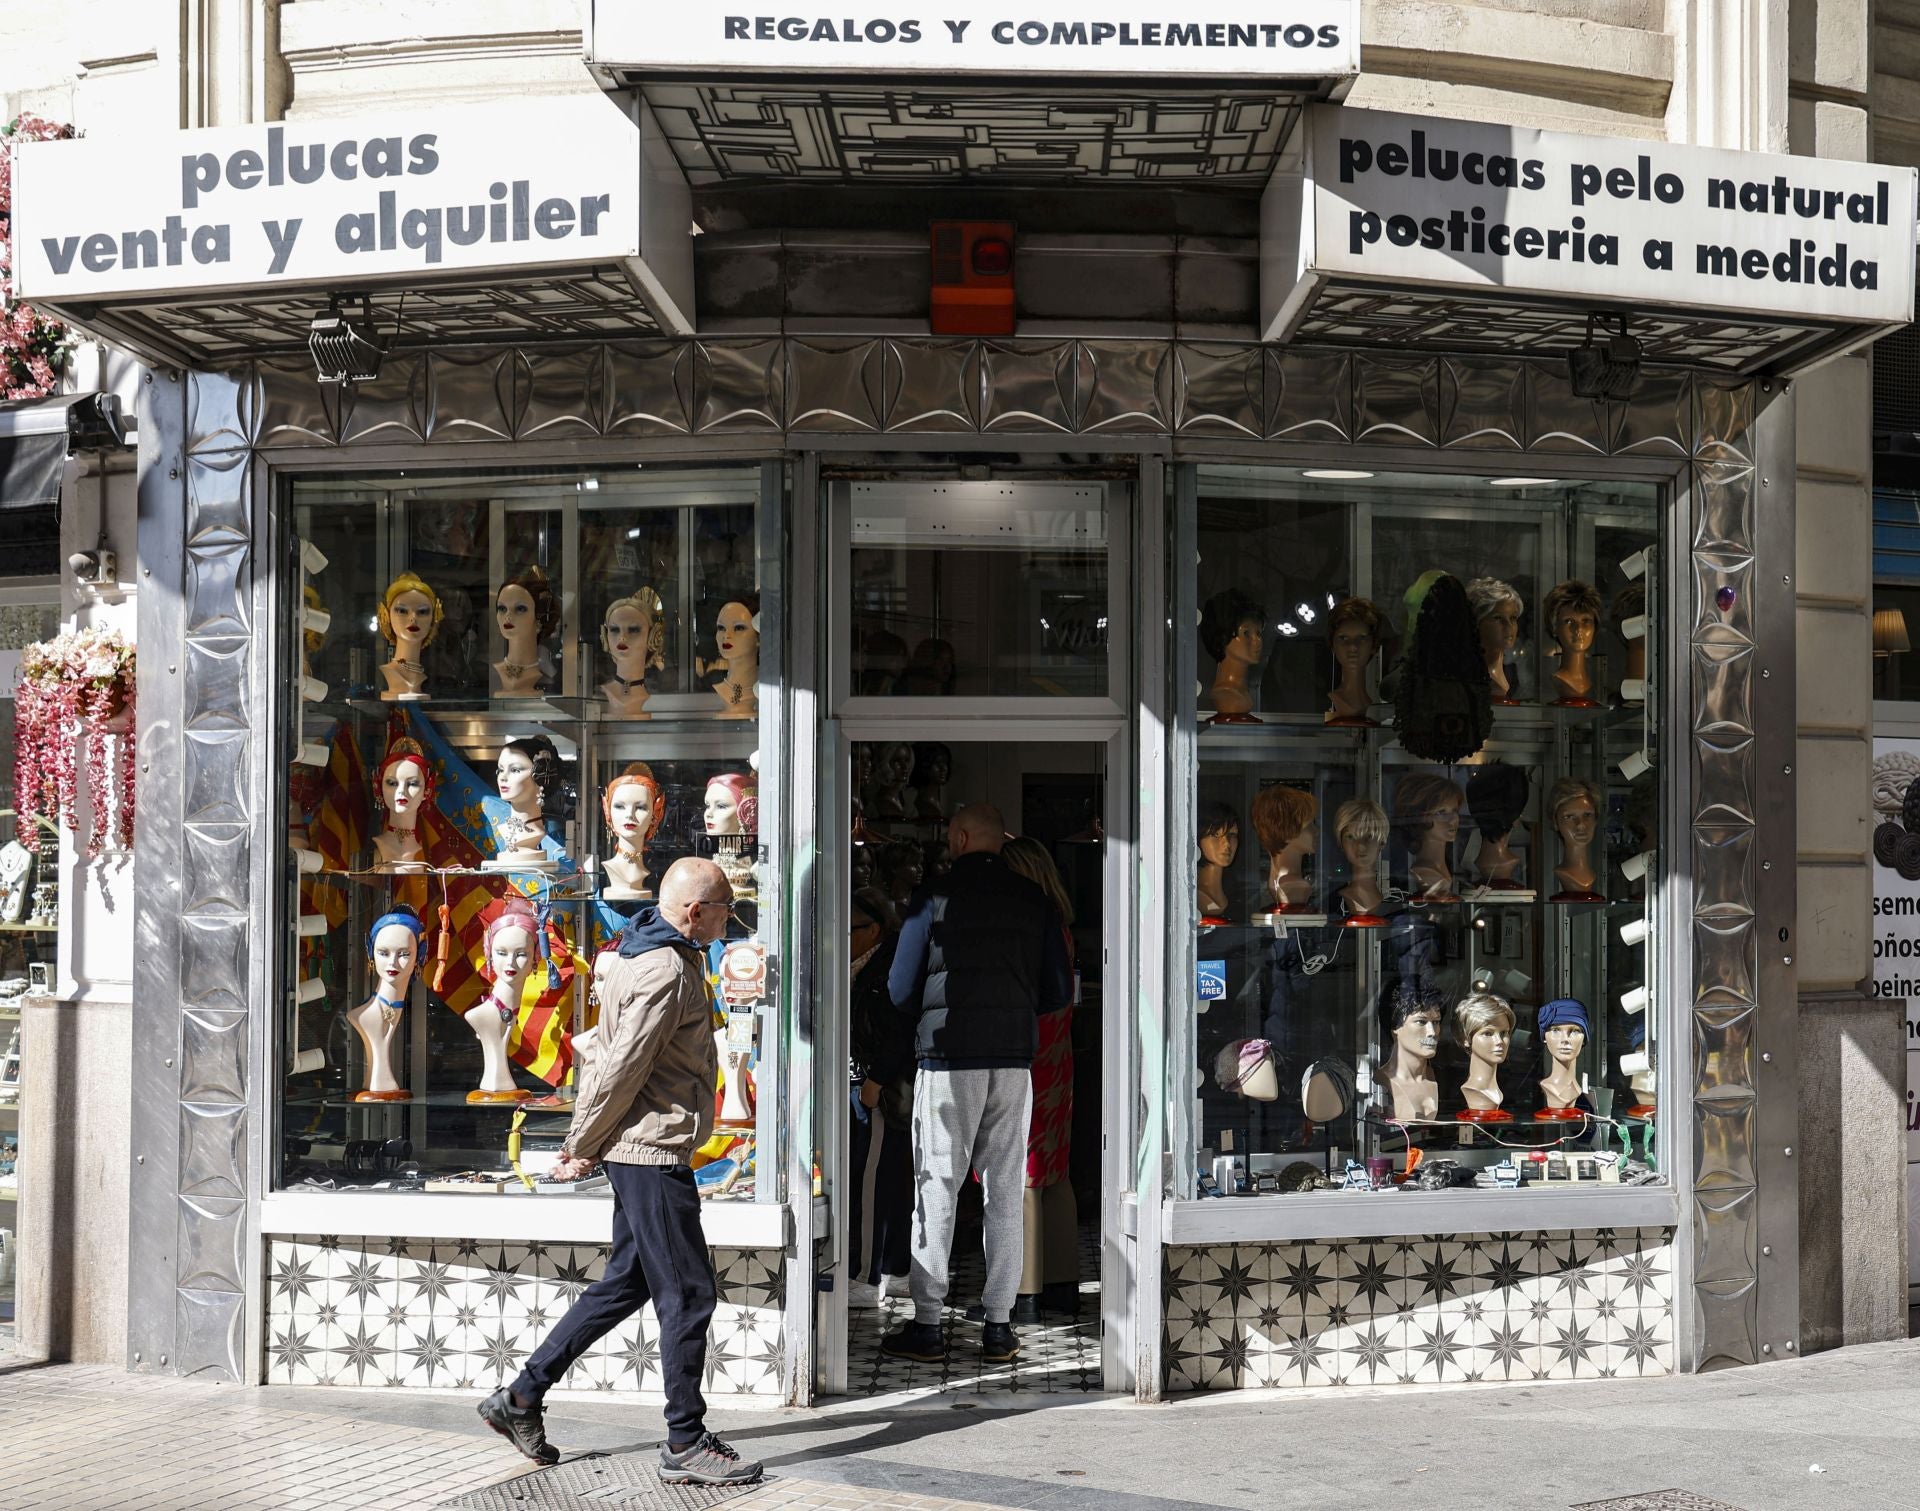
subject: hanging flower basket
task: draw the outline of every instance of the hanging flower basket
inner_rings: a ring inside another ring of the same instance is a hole
[[[12,192],[10,142],[68,139],[76,135],[72,125],[57,124],[32,115],[22,115],[0,123],[0,400],[38,399],[53,392],[73,337],[67,327],[25,304],[9,300],[10,255],[9,250]]]
[[[15,695],[16,803],[20,839],[30,848],[38,848],[38,820],[44,818],[79,834],[78,797],[83,782],[78,762],[84,751],[84,784],[91,800],[91,819],[84,852],[90,861],[109,845],[131,849],[134,823],[135,650],[118,632],[88,629],[27,647],[22,656],[20,679]]]

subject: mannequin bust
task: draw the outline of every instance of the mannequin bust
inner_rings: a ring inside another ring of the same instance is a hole
[[[903,742],[890,742],[880,746],[873,763],[872,785],[867,805],[869,817],[884,819],[900,819],[908,817],[905,793],[914,767],[914,754],[912,746]]]
[[[876,866],[878,882],[885,895],[896,931],[907,915],[912,896],[925,880],[925,852],[919,844],[910,840],[894,840],[881,847]]]
[[[916,644],[906,665],[895,683],[893,691],[901,696],[944,696],[953,694],[957,679],[957,656],[953,645],[946,639],[930,636]]]
[[[1197,886],[1197,904],[1202,926],[1226,923],[1229,905],[1223,872],[1236,860],[1240,842],[1239,818],[1227,804],[1214,802],[1206,805],[1199,815]]]
[[[949,746],[941,742],[924,742],[914,746],[914,763],[909,779],[915,794],[915,813],[917,817],[942,820],[947,819],[945,787],[951,776],[952,754]]]
[[[374,870],[386,872],[418,872],[426,869],[424,849],[417,830],[422,810],[433,802],[436,785],[431,767],[418,743],[406,738],[394,741],[376,773],[375,800],[386,816],[385,826],[374,838]]]
[[[1386,812],[1376,803],[1367,799],[1353,799],[1342,804],[1334,816],[1335,836],[1351,878],[1339,891],[1346,911],[1342,926],[1349,928],[1378,928],[1386,924],[1376,911],[1384,901],[1379,882],[1379,860],[1390,831]]]
[[[717,658],[698,669],[704,674],[723,670],[722,680],[713,688],[721,706],[717,718],[733,720],[751,720],[757,717],[759,658],[759,595],[750,594],[722,605],[716,618],[715,639]]]
[[[485,863],[487,870],[553,870],[557,864],[544,848],[547,831],[545,815],[560,789],[562,777],[557,750],[546,735],[535,735],[506,744],[497,759],[496,778],[499,796],[509,804],[510,813],[494,823],[497,851],[495,858]]]
[[[614,601],[606,609],[600,631],[601,645],[612,661],[612,671],[600,689],[609,713],[627,719],[651,719],[644,707],[650,695],[645,679],[649,669],[665,669],[665,609],[658,595],[651,588],[641,587],[633,594]]]
[[[1553,873],[1561,889],[1550,902],[1604,902],[1591,854],[1598,828],[1601,794],[1596,784],[1581,778],[1567,777],[1557,780],[1549,795],[1548,812],[1561,844],[1561,863]]]
[[[1512,705],[1520,701],[1513,696],[1513,680],[1507,669],[1508,658],[1515,652],[1525,604],[1518,592],[1505,581],[1483,576],[1469,582],[1465,589],[1474,615],[1495,705]]]
[[[1511,848],[1511,837],[1528,800],[1529,780],[1525,770],[1501,762],[1471,769],[1467,784],[1467,807],[1481,838],[1476,860],[1479,880],[1487,888],[1498,891],[1525,890],[1525,879],[1515,879],[1524,858]]]
[[[444,616],[444,607],[436,592],[417,575],[405,571],[394,578],[382,596],[376,612],[377,629],[393,649],[392,659],[380,669],[386,686],[380,697],[387,701],[426,701],[431,696],[423,691],[427,672],[420,659],[423,649],[434,640]]]
[[[545,674],[540,664],[541,645],[560,628],[561,604],[542,569],[535,564],[502,585],[495,602],[495,621],[506,647],[504,658],[491,664],[494,694],[506,697],[537,697],[544,688]]]
[[[723,773],[710,778],[704,797],[704,832],[715,840],[714,860],[727,876],[737,900],[756,897],[751,838],[757,831],[757,783],[751,774]]]
[[[1474,992],[1459,1001],[1454,1008],[1453,1025],[1456,1041],[1468,1054],[1469,1066],[1461,1091],[1467,1109],[1460,1115],[1463,1121],[1508,1122],[1513,1116],[1502,1108],[1503,1092],[1497,1076],[1508,1055],[1516,1016],[1509,1002],[1490,992]]]
[[[1408,882],[1415,903],[1451,903],[1459,900],[1454,888],[1451,850],[1458,834],[1463,796],[1459,787],[1447,777],[1425,772],[1412,772],[1400,779],[1394,790],[1395,826],[1409,854]]]
[[[665,815],[662,788],[645,762],[634,762],[607,783],[603,791],[603,814],[615,843],[614,852],[602,864],[606,879],[600,895],[607,900],[638,900],[652,897],[645,848],[660,829]]]
[[[1410,979],[1401,979],[1386,998],[1382,1008],[1383,1036],[1389,1047],[1375,1083],[1390,1099],[1392,1117],[1399,1122],[1434,1120],[1439,1112],[1439,1087],[1433,1071],[1447,1002],[1438,988]]]
[[[1548,1002],[1539,1009],[1537,1023],[1549,1064],[1548,1075],[1539,1083],[1544,1107],[1535,1116],[1540,1121],[1572,1120],[1585,1115],[1585,1090],[1577,1068],[1589,1034],[1589,1019],[1584,1004],[1573,998],[1559,998]]]
[[[1214,723],[1259,723],[1252,713],[1251,674],[1263,655],[1265,606],[1239,590],[1231,587],[1209,598],[1203,610],[1198,634],[1204,651],[1217,664],[1210,696]]]
[[[373,992],[365,1003],[348,1011],[346,1017],[361,1039],[367,1059],[365,1087],[353,1098],[357,1103],[410,1102],[412,1094],[399,1086],[394,1069],[399,1032],[426,929],[419,918],[410,910],[400,909],[377,918],[368,933],[368,954],[374,977]]]
[[[1328,628],[1335,678],[1323,722],[1336,727],[1378,727],[1378,723],[1367,715],[1374,697],[1368,685],[1368,670],[1381,645],[1385,623],[1384,614],[1369,601],[1351,597],[1336,605],[1329,613]]]
[[[478,1087],[467,1093],[467,1103],[481,1105],[516,1103],[530,1099],[533,1093],[515,1086],[506,1049],[522,1003],[525,984],[538,955],[539,919],[532,905],[517,894],[510,894],[485,930],[482,974],[490,983],[489,995],[463,1015],[482,1046],[483,1068]]]
[[[1269,858],[1267,885],[1271,911],[1284,914],[1306,912],[1310,885],[1304,874],[1305,858],[1316,849],[1318,803],[1312,794],[1281,783],[1260,789],[1251,804],[1250,819],[1258,839]]]
[[[1559,584],[1548,594],[1544,606],[1548,629],[1559,650],[1559,665],[1553,676],[1558,706],[1588,708],[1600,706],[1592,696],[1593,676],[1589,663],[1602,607],[1599,592],[1585,581],[1569,580]]]
[[[1215,1078],[1221,1088],[1251,1100],[1270,1102],[1277,1100],[1279,1093],[1279,1078],[1272,1045],[1266,1039],[1245,1039],[1229,1043],[1217,1055],[1215,1065]]]

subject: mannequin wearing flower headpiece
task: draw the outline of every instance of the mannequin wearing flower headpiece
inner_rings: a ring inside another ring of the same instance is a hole
[[[1223,1090],[1236,1093],[1250,1100],[1269,1102],[1277,1100],[1279,1093],[1278,1071],[1272,1044],[1266,1039],[1247,1039],[1230,1042],[1216,1055],[1215,1072],[1216,1080]]]
[[[374,837],[375,871],[412,872],[427,869],[418,829],[421,813],[433,801],[436,785],[431,766],[418,743],[408,738],[395,741],[376,773],[375,800],[386,816],[385,827]]]
[[[394,1067],[397,1039],[414,974],[420,958],[426,929],[414,912],[402,909],[380,916],[369,930],[367,948],[374,979],[373,992],[365,1003],[348,1011],[346,1017],[362,1041],[367,1061],[365,1088],[354,1096],[356,1102],[410,1101],[410,1093],[399,1086]]]
[[[388,701],[425,701],[431,696],[424,691],[426,669],[421,660],[421,653],[434,638],[444,617],[444,607],[437,593],[415,573],[405,571],[394,578],[382,596],[376,615],[378,630],[393,649],[393,658],[381,668],[386,687],[381,699]]]
[[[493,823],[498,849],[495,857],[486,863],[487,870],[553,870],[556,863],[543,847],[547,834],[545,815],[560,786],[561,774],[558,752],[546,735],[535,735],[505,744],[497,760],[496,779],[499,796],[509,804],[509,813]]]
[[[515,1103],[529,1099],[532,1093],[515,1086],[506,1050],[509,1038],[517,1019],[526,981],[539,955],[540,922],[533,906],[517,894],[510,894],[485,930],[482,975],[490,982],[490,995],[463,1015],[482,1046],[483,1068],[478,1087],[467,1094],[469,1104]]]
[[[645,848],[658,832],[665,815],[662,788],[646,763],[636,761],[607,783],[603,793],[603,814],[615,843],[615,852],[603,862],[607,880],[601,895],[608,900],[639,900],[651,897]]]
[[[650,669],[665,669],[665,610],[658,593],[643,586],[630,595],[612,602],[606,609],[600,631],[601,644],[612,662],[613,669],[600,689],[610,714],[629,719],[649,719],[653,716],[644,709],[650,695],[645,679]]]
[[[502,585],[495,599],[495,622],[507,648],[503,659],[492,663],[493,691],[499,697],[537,697],[544,687],[545,674],[540,664],[540,646],[558,630],[561,617],[560,601],[540,566],[532,565]]]
[[[718,658],[703,665],[703,672],[724,671],[723,679],[713,688],[722,708],[716,717],[732,720],[751,720],[757,717],[760,628],[758,593],[751,593],[721,605],[714,630]]]

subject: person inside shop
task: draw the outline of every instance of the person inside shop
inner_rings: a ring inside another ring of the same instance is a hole
[[[980,1173],[984,1210],[983,1360],[1009,1362],[1019,1352],[1010,1319],[1021,1278],[1025,1163],[1033,1100],[1032,1070],[1040,1016],[1067,1008],[1073,991],[1063,918],[1042,889],[1013,870],[1001,855],[1007,837],[1001,812],[986,803],[960,808],[947,825],[953,866],[945,881],[924,886],[911,902],[888,981],[894,1004],[914,1022],[919,1071],[912,1114],[917,1200],[911,1243],[912,1320],[883,1340],[884,1352],[899,1358],[938,1363],[948,1352],[941,1326],[959,1192],[970,1168]]]
[[[852,899],[849,1071],[851,1099],[849,1134],[849,1307],[859,1309],[877,1308],[885,1291],[903,1294],[910,1269],[909,1237],[913,1204],[911,1130],[914,1089],[914,1041],[912,1028],[894,1008],[887,984],[895,950],[895,936],[879,906],[856,893]]]
[[[763,1471],[706,1428],[701,1388],[717,1285],[701,1224],[700,1200],[688,1159],[711,1135],[718,1064],[704,951],[725,933],[732,911],[732,889],[717,863],[685,856],[668,867],[659,884],[659,903],[636,911],[599,976],[600,1015],[597,1044],[551,1179],[574,1182],[603,1164],[614,1193],[612,1248],[602,1277],[584,1290],[530,1356],[518,1377],[479,1403],[479,1416],[535,1463],[554,1464],[560,1455],[545,1435],[542,1399],[593,1344],[653,1301],[668,1432],[658,1470],[662,1482],[720,1486],[754,1483]]]

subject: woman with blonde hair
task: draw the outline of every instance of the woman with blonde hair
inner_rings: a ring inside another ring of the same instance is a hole
[[[1024,1265],[1013,1318],[1016,1323],[1037,1321],[1041,1296],[1049,1307],[1072,1314],[1077,1308],[1079,1280],[1077,1206],[1068,1176],[1073,1105],[1072,1003],[1065,1010],[1039,1015],[1038,1046],[1032,1069],[1032,1110],[1024,1203]],[[1061,916],[1069,962],[1073,962],[1073,905],[1047,847],[1029,836],[1020,836],[1007,841],[1001,857],[1010,869],[1041,887]]]

